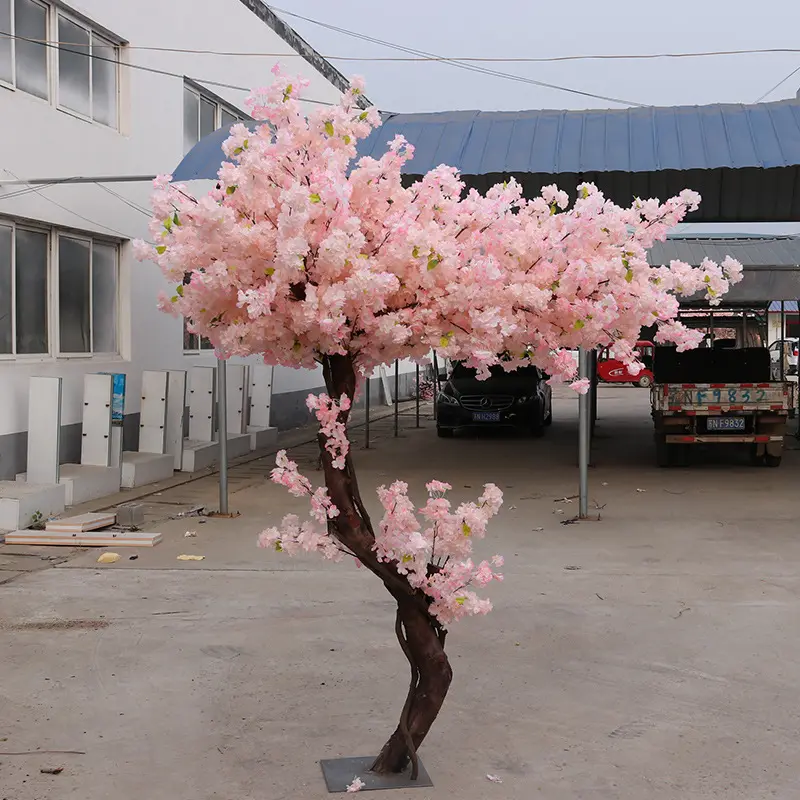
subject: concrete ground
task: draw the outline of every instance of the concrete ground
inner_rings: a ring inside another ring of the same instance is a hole
[[[430,418],[417,431],[412,414],[403,414],[401,439],[393,439],[391,419],[373,425],[373,448],[362,450],[363,430],[353,432],[363,491],[400,476],[419,492],[431,476],[453,483],[455,500],[476,497],[484,481],[496,481],[506,493],[506,504],[479,553],[506,555],[506,581],[491,588],[492,614],[455,625],[447,642],[455,674],[450,696],[421,753],[436,788],[391,792],[393,799],[687,800],[697,798],[800,798],[800,707],[796,699],[800,673],[800,549],[796,501],[800,459],[793,449],[777,471],[720,461],[661,471],[654,464],[646,391],[618,387],[602,391],[590,487],[599,520],[564,526],[578,504],[563,500],[576,493],[575,398],[563,394],[556,403],[556,422],[544,440],[481,437],[437,441]],[[230,505],[242,513],[236,520],[177,515],[217,503],[213,476],[147,497],[149,528],[164,531],[165,541],[152,550],[120,551],[123,559],[110,567],[96,564],[97,551],[60,551],[0,548],[0,720],[0,800],[62,800],[320,800],[326,796],[318,759],[375,753],[395,725],[407,686],[407,665],[394,639],[392,603],[374,578],[353,566],[256,550],[255,534],[300,504],[266,481],[272,458],[235,467]],[[299,444],[292,451],[304,470],[318,479],[314,446]],[[206,556],[202,562],[179,562],[182,552]],[[60,775],[41,774],[40,768],[62,767]]]

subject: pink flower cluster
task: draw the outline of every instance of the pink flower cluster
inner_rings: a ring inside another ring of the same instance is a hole
[[[495,570],[504,564],[501,555],[477,564],[471,558],[474,540],[484,538],[489,519],[498,513],[503,501],[502,491],[493,484],[486,484],[478,501],[461,503],[454,509],[444,495],[453,488],[447,483],[432,481],[427,484],[428,501],[417,510],[408,496],[408,484],[397,480],[390,487],[378,487],[378,496],[385,512],[375,536],[374,549],[379,561],[394,563],[399,574],[406,575],[410,585],[430,598],[430,612],[445,626],[470,615],[485,614],[492,609],[490,601],[479,597],[474,590],[502,578]],[[267,529],[259,535],[259,545],[292,555],[300,551],[318,552],[328,559],[339,560],[345,551],[328,530],[328,522],[339,516],[339,511],[331,501],[324,487],[312,490],[310,481],[299,473],[296,465],[281,451],[277,456],[271,480],[286,487],[294,496],[310,496],[311,519],[301,523],[297,515],[287,515],[280,526]]]
[[[444,495],[453,487],[435,480],[426,485],[429,495],[426,505],[417,510],[408,496],[408,484],[396,480],[390,487],[379,486],[378,496],[385,512],[376,535],[375,549],[380,561],[395,562],[399,573],[407,575],[410,584],[431,598],[430,612],[443,624],[449,624],[469,615],[485,614],[492,609],[490,600],[480,598],[471,587],[483,587],[493,580],[502,580],[502,575],[493,571],[504,563],[501,556],[475,564],[470,557],[474,540],[484,538],[488,520],[498,512],[502,504],[502,491],[493,484],[486,484],[478,502],[462,503],[454,509]]]
[[[401,181],[401,168],[413,155],[413,147],[397,136],[381,159],[357,158],[356,144],[381,123],[377,110],[358,107],[362,84],[356,81],[337,106],[306,112],[298,99],[307,82],[276,72],[273,84],[250,98],[253,117],[264,123],[254,132],[236,125],[223,148],[230,159],[219,170],[219,186],[197,201],[163,175],[155,181],[151,230],[155,246],[137,245],[138,256],[156,261],[175,289],[162,297],[160,306],[190,320],[191,330],[209,338],[221,356],[260,353],[268,363],[313,368],[324,355],[349,354],[362,374],[398,358],[423,358],[433,348],[481,369],[498,361],[499,353],[511,353],[510,369],[532,359],[558,380],[572,380],[576,366],[564,349],[612,344],[625,363],[634,364],[633,349],[643,325],[659,324],[659,341],[674,341],[681,349],[696,345],[697,335],[676,321],[679,295],[703,294],[714,304],[741,275],[741,265],[729,258],[718,264],[705,260],[698,268],[679,262],[651,268],[645,251],[698,206],[700,196],[688,190],[666,201],[638,200],[628,209],[613,204],[589,182],[578,187],[574,200],[555,186],[544,187],[540,198],[526,199],[514,179],[485,192],[466,191],[456,170],[442,165],[408,187]]]
[[[311,394],[307,398],[306,403],[307,407],[314,412],[320,426],[320,431],[325,437],[325,447],[332,458],[332,467],[343,471],[350,445],[346,433],[346,419],[351,406],[350,398],[346,395],[342,395],[338,402],[332,399],[326,394],[317,395]]]
[[[343,551],[328,530],[328,522],[338,516],[340,512],[331,500],[325,487],[320,487],[314,490],[309,480],[299,473],[296,463],[288,459],[286,451],[278,451],[276,458],[276,467],[271,474],[272,481],[287,488],[290,493],[297,497],[309,496],[311,508],[311,519],[301,523],[296,515],[291,514],[284,517],[280,527],[272,527],[265,530],[259,535],[258,542],[259,547],[270,548],[293,555],[302,550],[309,552],[319,552],[326,558],[338,561],[342,556]]]

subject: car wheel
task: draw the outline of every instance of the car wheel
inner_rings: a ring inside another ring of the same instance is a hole
[[[766,467],[775,468],[781,466],[782,456],[778,454],[777,456],[766,453],[764,457],[764,464]]]
[[[642,375],[639,379],[636,385],[641,388],[650,388],[652,384],[652,378],[647,375]]]
[[[454,433],[453,429],[437,427],[437,436],[440,438],[453,438]]]
[[[547,416],[544,421],[544,425],[548,427],[552,425],[553,421],[553,417],[552,406]]]

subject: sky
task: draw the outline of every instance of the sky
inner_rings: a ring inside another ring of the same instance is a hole
[[[576,94],[509,79],[486,75],[436,62],[347,60],[330,59],[345,76],[361,75],[367,80],[366,94],[382,111],[405,112],[468,109],[493,110],[619,108],[634,104],[671,106],[719,103],[747,103],[794,98],[800,88],[800,2],[796,0],[512,0],[336,0],[276,0],[272,8],[322,55],[362,59],[412,56],[282,13],[280,9],[357,33],[443,57],[517,58],[702,52],[726,50],[792,48],[799,52],[652,60],[586,60],[549,63],[485,63],[478,66],[623,101],[627,103]],[[680,225],[681,231],[800,233],[800,224],[737,224],[733,225]],[[769,91],[794,70],[798,72],[774,91]]]
[[[405,0],[401,3],[381,0],[276,0],[273,8],[319,52],[326,56],[373,57],[406,55],[281,13],[279,8],[362,34],[441,56],[458,57],[546,57],[597,54],[633,54],[800,47],[800,2],[793,0],[541,0]],[[683,59],[487,64],[483,67],[637,104],[654,105],[696,105],[718,102],[753,103],[800,64],[799,52],[792,54],[762,54]],[[438,63],[331,60],[345,75],[360,74],[367,79],[367,95],[382,110],[404,112],[462,109],[511,110],[538,108],[568,109],[624,107],[620,104],[481,74]],[[800,87],[800,71],[766,99],[794,97]]]

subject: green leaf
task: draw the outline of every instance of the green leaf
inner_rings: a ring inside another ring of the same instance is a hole
[[[237,147],[233,152],[234,155],[238,155],[242,153],[243,152],[243,148],[241,147]]]
[[[440,339],[440,346],[443,347],[447,347],[449,344],[450,338],[452,337],[452,333],[448,333],[443,335]]]
[[[293,91],[293,86],[294,85],[290,84],[286,86],[285,92],[287,95],[291,95]]]
[[[248,149],[249,145],[249,139],[245,139],[243,142],[243,149]]]
[[[626,282],[631,283],[633,279],[634,275],[633,271],[629,268],[628,269],[625,276],[625,278]]]
[[[343,138],[344,143],[348,146],[351,142],[351,138],[349,135],[345,135]]]
[[[172,228],[172,220],[169,216],[163,223],[164,228],[169,232]]]
[[[231,185],[233,186],[228,186],[226,190],[226,194],[230,196],[231,195],[235,193],[238,187],[235,185]]]
[[[275,551],[278,552],[282,552],[283,548],[280,542],[281,541],[276,541],[275,546]]]
[[[402,563],[408,563],[412,561],[413,560],[413,556],[407,554],[402,556]]]
[[[469,537],[471,534],[472,530],[470,526],[465,522],[463,523],[462,524],[462,531],[464,535],[464,536]]]
[[[550,285],[550,291],[554,291],[561,287],[560,286],[560,282],[557,280]]]
[[[440,262],[439,256],[434,255],[429,258],[427,266],[427,270],[430,271],[436,268]]]
[[[359,120],[363,121],[367,119],[368,115],[369,114],[365,111],[361,113],[359,117]]]
[[[166,249],[167,249],[165,245],[157,245],[155,249],[158,254],[161,255],[165,253]]]
[[[581,190],[581,196],[584,200],[585,199],[589,197],[589,192],[588,188],[584,186]]]
[[[466,601],[466,597],[457,597],[455,602],[459,605],[464,605]]]
[[[553,204],[550,204],[550,214],[551,216],[556,214],[557,212],[557,206],[555,203],[551,203]]]
[[[324,128],[326,133],[331,137],[334,135],[334,127],[332,122],[328,120],[325,124]]]
[[[585,322],[581,320],[577,320],[574,324],[574,326],[573,326],[575,330],[580,330],[584,328],[585,326]]]
[[[182,225],[179,219],[177,211],[174,214],[173,218],[172,222],[173,220],[174,225],[178,226]]]
[[[275,269],[270,267],[271,268],[266,268],[264,272],[266,276],[270,277],[275,273]]]
[[[184,295],[184,286],[180,283],[176,288],[176,293],[181,297],[185,296]]]
[[[415,246],[412,251],[412,257],[415,258],[419,257],[419,247]]]
[[[171,302],[174,303],[178,302],[179,298],[177,295],[171,298]]]
[[[319,194],[315,193],[313,193],[309,195],[309,199],[312,204],[316,204],[321,202],[321,198]]]

